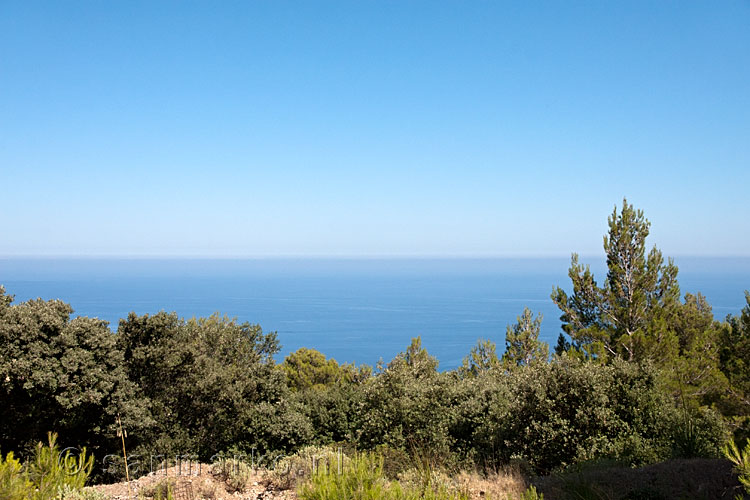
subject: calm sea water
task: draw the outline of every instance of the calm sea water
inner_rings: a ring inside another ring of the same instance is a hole
[[[0,283],[19,301],[35,298],[61,299],[71,304],[78,315],[94,316],[108,321],[114,331],[119,319],[134,311],[139,314],[173,310],[183,317],[205,316],[217,311],[240,320],[261,324],[265,331],[277,331],[283,348],[280,357],[302,346],[314,348],[341,361],[373,364],[381,358],[387,361],[407,346],[411,338],[420,335],[429,352],[438,357],[442,370],[456,367],[479,338],[492,339],[503,349],[505,329],[526,306],[544,315],[541,338],[554,345],[560,329],[559,312],[549,298],[555,284],[569,290],[568,259],[400,259],[378,260],[289,259],[234,260],[186,259],[12,259],[0,259]],[[677,258],[682,292],[702,292],[712,305],[717,319],[738,311],[744,306],[744,289],[750,289],[750,258]],[[600,281],[605,274],[603,261],[586,258]]]

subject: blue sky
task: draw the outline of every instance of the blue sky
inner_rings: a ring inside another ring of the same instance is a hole
[[[652,241],[670,255],[750,255],[748,183],[750,176],[750,2],[485,2],[352,1],[342,2],[243,1],[239,2],[2,2],[0,10],[0,255],[254,256],[287,255],[378,256],[537,256],[600,253],[608,213],[626,196],[652,220]]]

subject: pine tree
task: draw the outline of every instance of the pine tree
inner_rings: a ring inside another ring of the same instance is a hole
[[[526,306],[521,315],[517,317],[517,323],[513,325],[508,325],[506,333],[506,351],[503,356],[503,363],[508,368],[531,365],[536,362],[545,361],[548,359],[548,344],[539,340],[542,318],[541,312],[535,319],[531,310]]]
[[[654,349],[661,349],[670,342],[661,343],[659,336],[667,331],[663,328],[653,326],[662,321],[669,321],[678,309],[680,291],[676,280],[678,269],[670,258],[665,264],[661,252],[655,247],[646,255],[646,240],[651,226],[641,210],[635,210],[625,199],[619,214],[616,206],[608,220],[609,231],[604,240],[608,271],[606,279],[600,288],[589,268],[579,263],[577,254],[573,254],[569,273],[573,286],[573,294],[569,296],[558,286],[551,295],[562,312],[563,331],[571,337],[573,347],[582,351],[589,357],[605,359],[619,357],[632,361],[652,356]]]
[[[463,360],[462,366],[458,368],[459,374],[463,377],[476,377],[480,374],[491,370],[500,366],[500,361],[497,355],[495,343],[489,340],[484,340],[480,339],[470,352]]]

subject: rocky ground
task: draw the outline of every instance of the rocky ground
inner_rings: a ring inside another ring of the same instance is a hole
[[[538,478],[531,481],[544,496],[545,500],[558,500],[566,498],[592,498],[605,500],[693,498],[702,499],[733,499],[743,491],[729,462],[725,460],[693,459],[689,460],[673,460],[641,468],[596,466],[565,474]],[[153,472],[134,481],[89,487],[112,500],[140,499],[147,500],[157,498],[169,482],[175,500],[297,500],[295,489],[282,489],[263,470],[253,470],[244,477],[241,485],[228,479],[218,468],[205,464],[194,464],[190,469],[175,467]],[[451,479],[473,500],[490,498],[503,500],[509,496],[517,497],[530,483],[517,473],[505,471],[488,477],[463,473]]]
[[[143,498],[148,499],[153,498],[169,484],[173,492],[175,500],[260,500],[271,499],[290,500],[298,498],[293,490],[280,490],[259,470],[251,474],[243,488],[239,489],[228,482],[224,475],[208,464],[192,464],[192,467],[172,467],[154,472],[129,482],[93,486],[91,488],[105,495],[112,500],[119,500]]]

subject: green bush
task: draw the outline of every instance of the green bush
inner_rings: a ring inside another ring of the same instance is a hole
[[[150,498],[154,500],[174,500],[174,481],[171,479],[163,479],[163,480],[139,491],[138,496],[139,500],[142,500],[146,498]]]
[[[451,385],[454,377],[450,374],[437,372],[437,360],[423,349],[419,338],[415,338],[405,352],[401,353],[367,383],[362,386],[362,400],[358,407],[355,424],[357,442],[363,449],[372,449],[379,445],[385,445],[409,452],[415,448],[434,455],[447,456],[451,445],[449,430],[451,419]]]
[[[349,466],[350,460],[341,450],[331,447],[309,446],[303,448],[294,454],[278,460],[270,472],[270,476],[277,485],[283,489],[293,488],[300,482],[309,478],[320,469],[332,473],[341,473],[344,468]]]
[[[233,459],[224,459],[212,465],[212,472],[216,475],[220,476],[229,488],[231,490],[237,492],[244,492],[254,474],[252,466],[243,461],[231,458]]]
[[[379,455],[366,453],[354,456],[348,466],[340,473],[319,468],[313,474],[309,481],[303,484],[299,491],[300,498],[304,500],[338,500],[342,499],[357,500],[464,500],[468,497],[462,492],[453,490],[443,485],[432,485],[426,488],[421,486],[408,484],[403,486],[397,481],[389,481],[383,471],[383,460]]]
[[[508,463],[515,458],[526,459],[538,472],[548,472],[571,464],[598,458],[613,458],[636,466],[672,457],[677,415],[672,399],[660,389],[657,371],[653,368],[620,361],[602,365],[564,356],[550,363],[527,366],[509,373],[490,372],[471,382],[476,393],[472,410],[458,412],[456,428],[474,428],[473,433],[462,435],[470,443],[463,446],[474,449],[476,461],[486,464]],[[702,452],[709,453],[713,441],[723,433],[713,425],[709,414],[702,412],[695,428],[700,435]]]
[[[185,320],[172,313],[161,312],[154,315],[138,316],[132,313],[118,325],[117,343],[123,354],[128,377],[141,388],[143,397],[151,409],[157,425],[142,435],[130,434],[137,439],[135,453],[172,455],[193,452],[202,460],[209,460],[214,454],[235,447],[248,452],[254,447],[260,453],[277,450],[290,451],[310,442],[313,434],[310,424],[291,401],[285,375],[275,364],[273,357],[279,349],[276,333],[264,333],[260,326],[236,321],[216,314],[209,317]]]
[[[72,307],[59,300],[46,301],[39,299],[15,304],[0,285],[0,402],[0,448],[29,456],[34,452],[35,443],[45,438],[46,431],[55,430],[70,444],[85,445],[99,456],[117,452],[117,443],[113,438],[115,417],[119,413],[131,433],[137,433],[152,423],[143,400],[138,397],[136,385],[129,380],[124,368],[123,355],[107,323],[96,318],[72,317]]]
[[[47,445],[38,444],[32,460],[23,465],[10,452],[4,460],[0,459],[0,500],[47,500],[64,496],[69,496],[83,488],[91,472],[93,465],[93,456],[87,456],[85,448],[78,457],[71,455],[68,451],[62,452],[56,444],[57,434],[49,433]]]
[[[4,459],[0,455],[0,499],[7,500],[20,500],[29,498],[33,495],[34,489],[34,485],[29,479],[22,465],[18,459],[14,458],[13,452],[9,452]]]
[[[92,488],[88,487],[80,489],[72,488],[66,485],[58,491],[58,500],[109,500],[109,496]]]
[[[26,466],[28,475],[35,487],[37,498],[42,499],[48,499],[57,496],[61,490],[65,488],[79,490],[83,488],[93,468],[93,456],[87,456],[85,448],[78,457],[73,456],[67,451],[62,453],[56,443],[57,435],[51,432],[48,437],[48,445],[38,444],[33,460]]]

